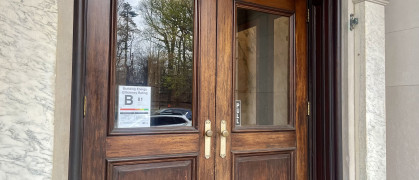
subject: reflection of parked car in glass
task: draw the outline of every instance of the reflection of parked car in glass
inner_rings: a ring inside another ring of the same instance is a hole
[[[188,109],[178,108],[169,108],[165,109],[162,109],[158,111],[155,112],[154,115],[183,115],[188,119],[191,121],[192,119],[192,111]]]
[[[192,122],[184,115],[152,115],[154,116],[150,116],[151,124],[151,126],[161,126],[159,127],[166,126],[192,126]]]

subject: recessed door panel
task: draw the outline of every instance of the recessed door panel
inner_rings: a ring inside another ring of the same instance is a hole
[[[294,132],[290,131],[286,131],[284,132],[272,132],[260,133],[256,132],[242,133],[235,133],[231,138],[231,150],[237,152],[242,152],[265,151],[276,151],[294,149],[296,148],[296,136]]]
[[[178,154],[193,153],[199,150],[199,134],[182,134],[180,135],[175,135],[171,138],[167,138],[167,135],[154,135],[132,136],[112,136],[107,138],[106,143],[106,155],[108,158],[123,157],[151,156],[159,155],[174,154]]]
[[[295,178],[293,173],[294,167],[294,154],[293,150],[288,152],[261,153],[245,154],[234,154],[234,180],[242,180],[244,179],[249,180],[290,180]]]
[[[113,162],[109,163],[110,172],[108,178],[114,180],[150,180],[148,179],[159,180],[175,179],[184,180],[189,180],[196,179],[195,173],[195,159],[168,159],[164,160],[160,159],[155,160],[131,161]]]

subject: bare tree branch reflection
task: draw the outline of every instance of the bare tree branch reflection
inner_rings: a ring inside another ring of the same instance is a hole
[[[192,0],[119,0],[117,6],[118,13],[117,22],[116,63],[117,84],[121,85],[148,86],[152,86],[152,109],[159,109],[162,107],[172,107],[191,108],[192,100],[193,56],[193,10],[194,4]]]

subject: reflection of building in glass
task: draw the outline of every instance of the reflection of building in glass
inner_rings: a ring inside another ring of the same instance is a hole
[[[239,8],[237,9],[236,34],[236,64],[235,99],[240,101],[240,106],[241,110],[240,118],[242,126],[253,125],[287,125],[289,122],[289,80],[290,78],[289,63],[291,59],[289,54],[290,48],[290,17],[276,15]]]

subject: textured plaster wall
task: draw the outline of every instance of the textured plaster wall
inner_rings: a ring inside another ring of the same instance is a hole
[[[366,95],[366,117],[367,139],[366,137],[367,153],[366,157],[367,165],[367,179],[385,180],[386,176],[386,141],[385,102],[385,46],[384,23],[384,6],[372,3],[366,2],[366,34],[366,39],[367,43],[366,50]]]
[[[385,36],[384,5],[388,3],[383,0],[362,0],[355,2],[355,14],[359,19],[359,24],[355,29],[355,124],[355,135],[356,157],[356,179],[365,180],[386,180],[386,137],[385,86]]]
[[[419,13],[418,9],[419,5],[419,0],[392,0],[386,7],[386,78],[386,93],[387,101],[386,105],[387,117],[387,179],[392,180],[396,180],[400,179],[407,180],[415,180],[419,179],[419,112],[419,70]]]
[[[55,0],[0,0],[0,7],[0,179],[4,180],[15,179],[51,179],[53,150],[54,120],[54,109],[55,69],[57,34],[57,4]]]

